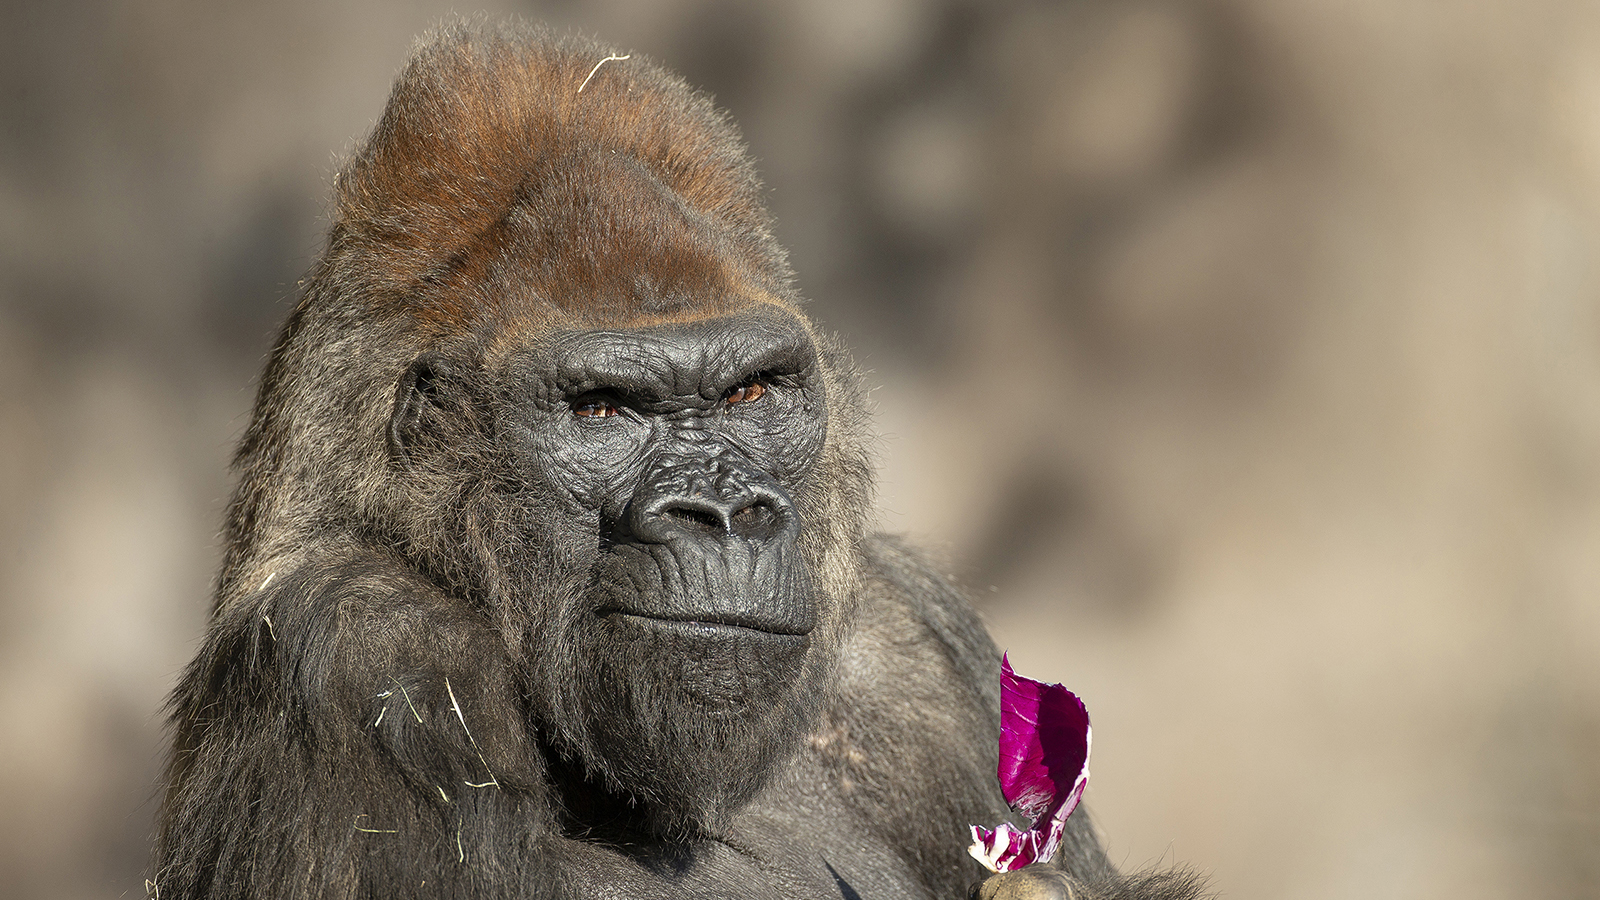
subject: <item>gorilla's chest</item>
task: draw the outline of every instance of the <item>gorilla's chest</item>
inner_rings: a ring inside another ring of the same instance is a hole
[[[694,898],[698,900],[794,900],[798,898],[826,898],[886,900],[927,900],[934,896],[923,889],[925,874],[917,872],[886,843],[858,825],[842,806],[829,811],[825,818],[801,819],[820,812],[797,807],[789,816],[770,818],[758,814],[743,818],[729,840],[703,843],[674,857],[638,857],[613,849],[589,847],[572,861],[570,885],[577,896],[631,900],[639,898]]]

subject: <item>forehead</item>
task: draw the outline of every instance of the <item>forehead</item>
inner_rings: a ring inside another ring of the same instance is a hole
[[[714,370],[731,366],[792,372],[809,369],[815,362],[815,354],[806,325],[796,316],[772,305],[760,304],[738,313],[689,321],[592,330],[558,330],[551,332],[541,346],[561,370],[654,366]]]

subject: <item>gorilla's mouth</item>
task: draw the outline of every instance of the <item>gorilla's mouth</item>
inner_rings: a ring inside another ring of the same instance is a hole
[[[715,634],[726,640],[808,636],[817,624],[816,603],[793,539],[782,535],[763,547],[745,541],[677,540],[667,544],[622,543],[614,545],[593,570],[590,588],[594,612],[602,621],[622,617],[628,620],[626,627],[662,635],[707,638]]]
[[[611,608],[597,611],[596,615],[603,619],[617,619],[636,627],[678,636],[688,639],[723,640],[745,640],[788,639],[795,642],[803,640],[812,629],[780,625],[750,617],[733,615],[703,616],[688,618],[657,616]]]
[[[603,632],[594,636],[609,648],[604,667],[610,672],[598,682],[622,690],[636,710],[655,710],[623,717],[628,721],[658,717],[664,709],[677,709],[668,719],[676,718],[679,724],[704,720],[707,716],[742,718],[754,711],[769,712],[773,703],[793,691],[812,644],[808,634],[786,634],[744,624],[657,616],[618,610],[598,618]],[[600,705],[614,709],[614,700]]]

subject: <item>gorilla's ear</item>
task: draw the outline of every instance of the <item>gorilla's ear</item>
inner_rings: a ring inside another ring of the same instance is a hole
[[[451,364],[435,354],[426,354],[415,359],[398,381],[388,433],[389,450],[394,458],[403,464],[409,462],[409,452],[426,428],[424,418],[429,409],[442,409],[445,405],[445,384],[451,372]]]

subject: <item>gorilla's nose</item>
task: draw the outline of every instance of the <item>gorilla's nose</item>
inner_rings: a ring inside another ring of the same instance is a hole
[[[689,539],[718,541],[736,538],[759,546],[781,537],[795,538],[799,529],[793,503],[784,491],[763,474],[727,458],[697,459],[663,455],[648,471],[631,500],[626,516],[628,529],[636,539],[652,544]]]
[[[728,485],[707,484],[705,479],[694,479],[683,489],[674,490],[670,485],[658,485],[662,490],[644,490],[635,495],[629,514],[629,528],[637,538],[646,542],[661,543],[683,538],[716,539],[731,537],[755,543],[764,543],[778,536],[793,519],[792,505],[779,491],[746,484]]]

